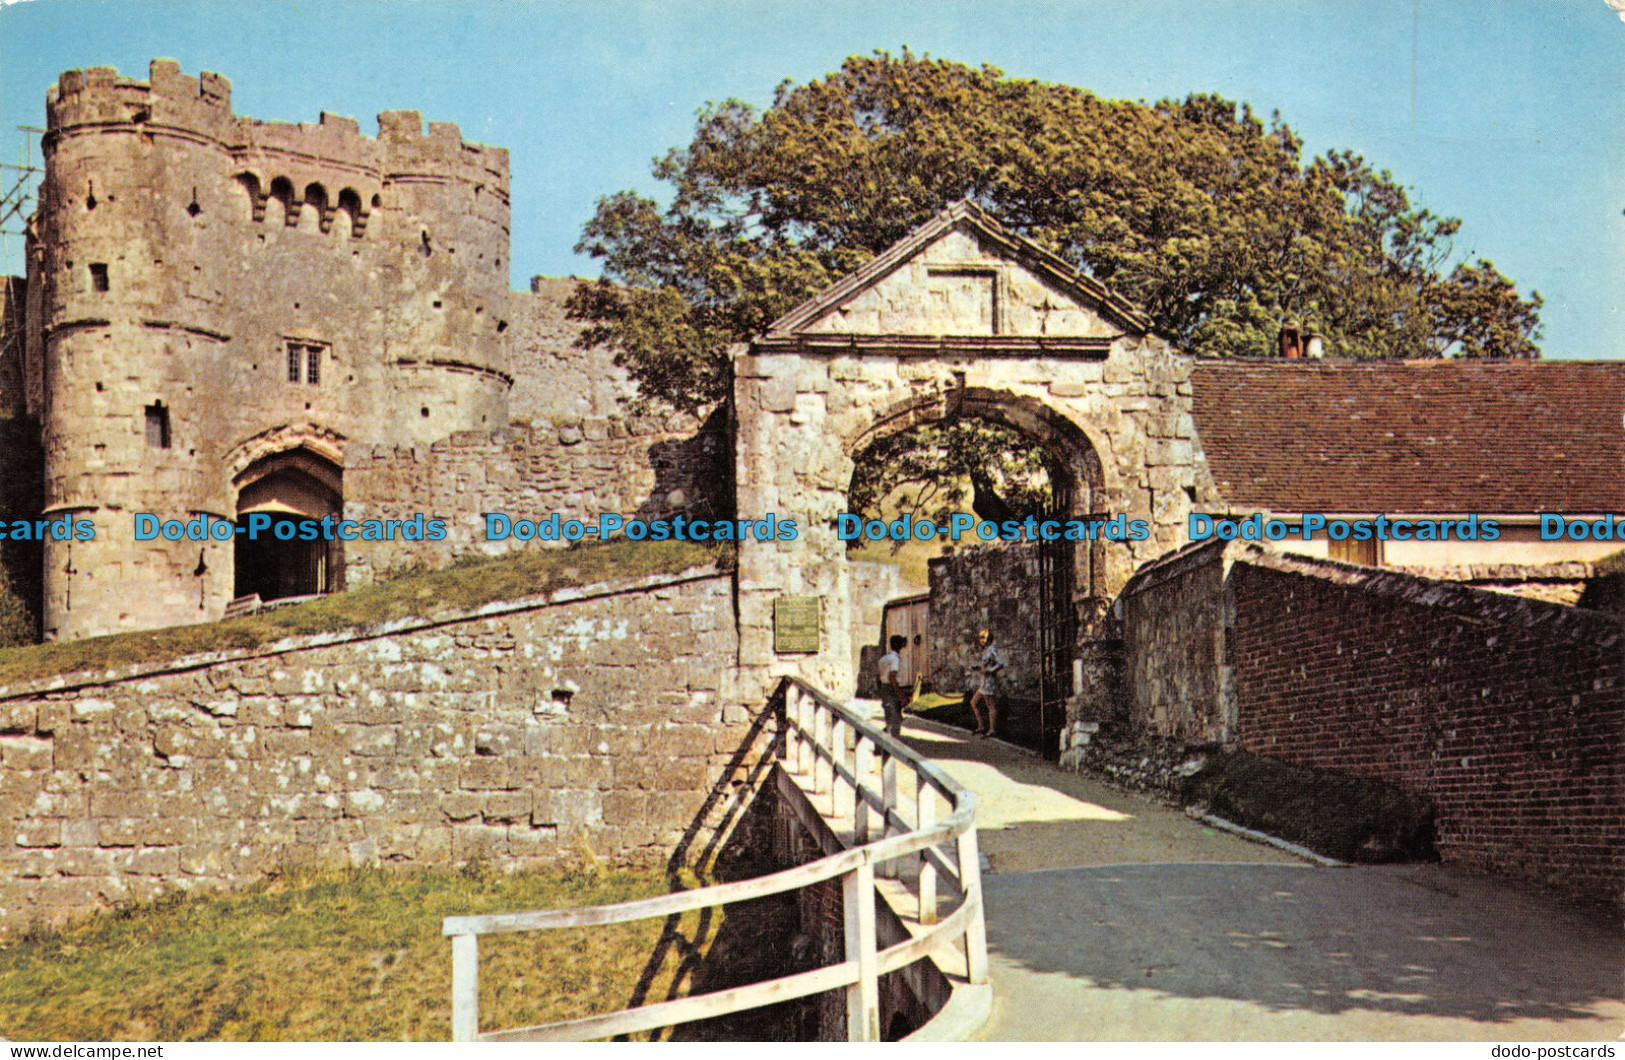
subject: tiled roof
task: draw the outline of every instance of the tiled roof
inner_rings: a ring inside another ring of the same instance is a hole
[[[1228,504],[1287,512],[1452,513],[1625,512],[1625,362],[1470,362],[1345,363],[1294,361],[1198,361],[1193,367],[1196,426],[1213,476]]]

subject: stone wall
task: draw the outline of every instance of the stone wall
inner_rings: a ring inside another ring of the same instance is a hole
[[[648,518],[684,513],[705,519],[732,514],[732,453],[725,412],[705,409],[697,415],[642,398],[635,383],[608,347],[581,347],[582,323],[568,319],[566,303],[578,280],[534,277],[528,294],[512,295],[515,330],[510,353],[516,374],[508,406],[513,423],[531,425],[533,467],[550,472],[551,481],[532,481],[533,488],[559,496],[559,510],[608,511]]]
[[[885,607],[890,601],[908,596],[918,590],[904,578],[898,565],[882,561],[851,561],[853,658],[855,662],[860,659],[864,648],[882,644]]]
[[[1125,588],[1121,598],[1124,659],[1129,720],[1137,732],[1196,743],[1228,740],[1234,728],[1231,673],[1225,659],[1226,632],[1224,543],[1189,546],[1141,569]]]
[[[793,551],[770,542],[740,548],[741,666],[765,689],[776,673],[795,671],[838,696],[854,689],[846,545],[836,533],[858,459],[876,442],[924,424],[972,417],[1012,428],[1072,476],[1066,490],[1072,518],[1107,512],[1146,523],[1144,540],[1095,542],[1074,552],[1073,601],[1085,617],[1082,640],[1091,639],[1100,602],[1114,599],[1137,566],[1183,544],[1189,511],[1220,500],[1195,433],[1190,359],[1174,351],[1135,310],[963,202],[944,212],[850,277],[790,313],[733,357],[734,477],[740,514],[775,512],[805,520],[807,531]],[[773,649],[773,599],[786,593],[826,599],[824,651],[782,658]]]
[[[389,568],[418,563],[436,566],[465,553],[502,554],[524,542],[486,541],[483,513],[498,512],[533,520],[559,514],[592,522],[601,511],[647,519],[683,514],[700,518],[731,515],[731,443],[724,414],[715,411],[702,417],[654,405],[637,410],[637,388],[608,349],[578,347],[582,325],[567,318],[565,304],[577,280],[535,277],[529,293],[511,294],[510,358],[514,368],[510,427],[494,432],[463,432],[424,446],[352,446],[345,459],[346,514],[352,518],[406,518],[418,512],[448,520],[448,538],[440,542],[355,542],[346,546],[346,576],[351,584],[365,583]]]
[[[1496,873],[1530,879],[1594,899],[1625,902],[1625,621],[1617,616],[1424,578],[1392,569],[1361,567],[1268,551],[1255,546],[1219,543],[1188,547],[1142,569],[1122,595],[1132,740],[1164,748],[1126,756],[1182,762],[1190,745],[1222,741],[1271,758],[1334,773],[1381,780],[1435,802],[1438,850],[1445,859]],[[1088,747],[1076,757],[1094,768],[1112,768]]]
[[[1266,756],[1325,770],[1380,779],[1435,801],[1438,850],[1446,860],[1542,883],[1596,900],[1625,904],[1625,622],[1614,616],[1420,579],[1389,571],[1282,557],[1253,549],[1238,551],[1228,579],[1235,609],[1231,651],[1235,659],[1239,746]]]
[[[976,688],[980,678],[970,668],[981,664],[977,633],[985,627],[993,632],[1007,666],[1001,677],[1002,695],[1036,700],[1040,693],[1038,552],[1035,544],[1013,544],[964,547],[929,561],[930,603],[931,679],[936,690],[947,695]]]
[[[542,865],[589,850],[618,862],[656,862],[705,852],[705,824],[730,808],[735,782],[755,759],[753,706],[728,702],[718,687],[737,650],[730,577],[700,569],[636,582],[562,590],[545,597],[366,631],[292,639],[263,650],[202,656],[105,675],[77,675],[0,691],[0,924],[8,928],[178,888],[237,885],[288,864],[431,866],[484,858],[507,870]]]

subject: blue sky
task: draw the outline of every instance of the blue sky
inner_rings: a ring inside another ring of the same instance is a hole
[[[1309,154],[1349,147],[1395,175],[1429,209],[1465,220],[1458,251],[1491,259],[1524,289],[1543,293],[1546,356],[1625,359],[1625,23],[1600,0],[940,0],[625,0],[309,0],[300,3],[29,0],[0,8],[0,161],[15,162],[21,145],[14,125],[42,125],[44,92],[62,69],[106,64],[142,78],[153,56],[175,57],[188,73],[211,69],[232,79],[234,110],[262,119],[310,121],[322,110],[357,116],[370,134],[378,111],[401,108],[461,124],[465,137],[512,149],[513,282],[522,288],[532,273],[592,275],[596,267],[571,250],[598,196],[623,188],[658,190],[648,172],[650,158],[689,139],[698,107],[732,96],[765,106],[781,79],[804,81],[835,69],[847,54],[903,48],[969,63],[990,63],[1013,75],[1070,83],[1107,97],[1153,99],[1209,90],[1280,114],[1304,136]],[[6,240],[4,271],[20,272],[18,240]]]

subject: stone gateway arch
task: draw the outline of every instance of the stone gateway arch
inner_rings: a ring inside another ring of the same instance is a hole
[[[739,559],[740,670],[744,682],[762,685],[779,674],[796,673],[843,696],[854,692],[857,648],[873,631],[853,628],[853,593],[845,545],[836,532],[858,456],[876,440],[923,423],[972,415],[1016,429],[1065,471],[1059,492],[1070,517],[1115,514],[1146,521],[1152,531],[1145,541],[1078,542],[1065,561],[1065,626],[1073,643],[1059,646],[1066,656],[1083,661],[1080,702],[1090,702],[1105,675],[1109,606],[1138,565],[1183,544],[1189,511],[1218,499],[1193,427],[1190,359],[1171,348],[1136,307],[965,201],[944,211],[861,269],[775,322],[766,333],[733,351],[736,481],[739,516],[795,518],[802,529],[798,541],[742,542]],[[821,630],[816,651],[775,650],[775,609],[787,597],[804,610],[816,606]]]

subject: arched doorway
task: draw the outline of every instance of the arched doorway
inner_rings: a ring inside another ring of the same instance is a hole
[[[334,592],[343,586],[341,540],[328,540],[319,525],[324,516],[337,520],[342,515],[342,472],[336,465],[306,449],[295,449],[267,456],[249,466],[233,480],[238,492],[237,525],[254,530],[237,533],[235,545],[235,598],[255,596],[264,601]]]
[[[1143,527],[1133,539],[1076,543],[1070,556],[1050,554],[1045,593],[1070,604],[1077,633],[1066,660],[1064,629],[1053,640],[1057,687],[1082,675],[1074,700],[1078,715],[1106,712],[1116,700],[1114,640],[1109,605],[1137,567],[1184,542],[1186,519],[1200,487],[1211,485],[1194,441],[1188,361],[1152,332],[1150,320],[1120,297],[966,203],[958,203],[732,352],[735,492],[739,513],[793,515],[804,528],[793,548],[782,542],[741,542],[738,560],[739,680],[747,695],[766,694],[775,675],[793,672],[840,697],[856,689],[857,653],[871,638],[855,626],[853,570],[836,528],[851,480],[853,455],[882,433],[925,419],[976,412],[1013,427],[1063,457],[1077,487],[1063,503],[1071,516],[1111,515]],[[809,614],[818,617],[817,638],[811,637]]]
[[[1103,576],[1105,536],[1077,541],[1064,535],[993,544],[974,534],[942,560],[943,590],[955,598],[938,599],[938,574],[932,574],[930,653],[938,673],[948,675],[950,687],[961,687],[976,628],[989,628],[1003,648],[1014,679],[1006,690],[1001,734],[1053,757],[1067,719],[1067,702],[1074,693],[1074,663],[1080,639],[1096,636],[1112,592]],[[1072,526],[1106,520],[1102,464],[1088,435],[1055,407],[1034,396],[983,387],[959,386],[905,401],[885,411],[846,445],[852,473],[849,503],[877,455],[891,459],[902,449],[897,442],[924,435],[926,441],[906,458],[913,461],[958,428],[971,427],[1005,457],[1017,457],[1017,471],[1026,477],[1000,496],[968,469],[986,454],[979,452],[944,461],[970,476],[970,486],[951,495],[961,510],[989,522],[1034,520]]]

